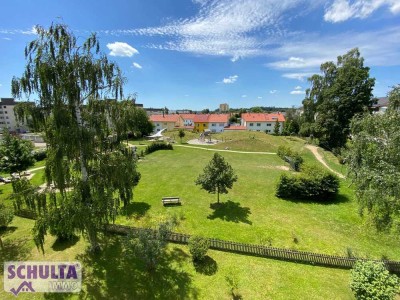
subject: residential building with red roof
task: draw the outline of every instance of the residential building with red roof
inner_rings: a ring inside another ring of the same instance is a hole
[[[157,132],[163,129],[165,129],[168,131],[170,131],[178,127],[183,127],[183,121],[182,117],[178,114],[174,114],[168,115],[170,114],[165,114],[163,115],[150,115],[149,120],[154,124],[155,128],[155,132]]]
[[[229,114],[210,114],[208,120],[209,125],[208,127],[211,131],[212,132],[223,132],[225,127],[227,127],[229,124]]]
[[[194,119],[196,115],[197,114],[188,114],[184,113],[186,114],[178,114],[182,117],[183,121],[183,125],[186,127],[194,127]]]
[[[285,120],[284,114],[279,113],[243,113],[241,117],[241,125],[247,128],[247,130],[254,131],[263,131],[267,133],[273,133],[276,122],[279,122],[280,128],[280,133],[282,132]]]

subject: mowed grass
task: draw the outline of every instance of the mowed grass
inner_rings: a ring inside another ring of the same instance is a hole
[[[83,286],[80,294],[60,294],[22,293],[18,295],[18,299],[153,299],[232,299],[225,277],[235,275],[238,281],[240,295],[245,299],[353,299],[349,286],[349,271],[305,265],[215,251],[209,251],[205,263],[199,267],[194,267],[187,247],[182,245],[169,244],[166,255],[160,262],[158,270],[151,274],[146,271],[141,261],[127,257],[122,246],[123,237],[111,236],[101,236],[102,253],[95,256],[86,253],[87,242],[81,237],[73,242],[65,244],[59,243],[51,236],[46,237],[45,253],[38,252],[30,238],[30,231],[33,225],[33,221],[16,217],[10,227],[4,234],[5,253],[0,254],[1,262],[16,260],[49,261],[80,261],[83,266]],[[3,288],[3,266],[0,266],[0,299],[16,299],[11,293],[6,293]]]
[[[228,195],[221,195],[221,204],[218,208],[210,206],[217,201],[216,195],[209,194],[195,185],[195,180],[212,157],[213,151],[175,147],[174,151],[159,151],[145,157],[138,165],[142,176],[139,185],[135,188],[133,201],[129,208],[129,215],[118,217],[117,223],[138,226],[151,226],[174,215],[181,220],[177,231],[185,233],[202,235],[208,237],[257,244],[265,244],[280,247],[337,255],[346,255],[349,249],[356,255],[362,257],[400,259],[399,247],[400,241],[395,235],[377,233],[372,226],[366,223],[358,214],[358,206],[354,198],[354,193],[348,181],[341,181],[340,193],[335,201],[321,202],[312,202],[284,200],[275,197],[275,187],[280,175],[290,171],[283,171],[281,167],[287,165],[276,155],[248,154],[220,152],[232,166],[239,178]],[[295,145],[301,153],[308,164],[321,166],[309,150],[302,148],[300,141],[296,141]],[[163,207],[160,199],[165,196],[180,196],[183,206]]]

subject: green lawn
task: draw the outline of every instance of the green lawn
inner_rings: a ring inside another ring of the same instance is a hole
[[[229,194],[221,196],[222,205],[216,209],[209,206],[216,201],[216,195],[208,194],[193,183],[212,156],[211,151],[175,147],[174,151],[159,151],[147,156],[138,166],[142,175],[141,180],[134,193],[134,202],[129,206],[130,216],[119,216],[117,223],[139,226],[150,226],[175,214],[181,221],[177,231],[192,234],[199,234],[211,237],[242,242],[261,244],[270,244],[274,246],[339,255],[346,255],[349,248],[357,255],[362,257],[400,259],[399,247],[400,241],[396,236],[378,233],[358,215],[358,207],[348,181],[341,181],[340,193],[336,200],[325,203],[283,200],[276,198],[274,194],[276,182],[284,171],[279,168],[286,165],[277,155],[245,154],[223,152],[222,154],[238,174],[238,180]],[[164,196],[180,196],[184,205],[178,207],[163,207],[160,200]],[[309,164],[320,165],[309,150],[299,148],[305,160]]]
[[[1,261],[20,260],[72,261],[77,260],[83,264],[83,291],[78,295],[48,294],[20,294],[17,299],[231,299],[225,277],[233,273],[237,276],[239,283],[239,291],[244,299],[353,299],[348,285],[349,281],[349,271],[291,263],[214,251],[209,251],[207,260],[202,266],[195,268],[192,262],[186,246],[170,244],[166,256],[161,262],[158,270],[153,274],[148,274],[140,261],[127,258],[121,245],[121,237],[111,236],[102,237],[102,254],[95,257],[85,253],[84,249],[87,245],[83,238],[69,244],[58,244],[53,237],[47,237],[45,247],[45,255],[38,252],[29,236],[29,231],[33,225],[33,221],[16,217],[9,229],[5,234],[4,242],[7,250],[6,255],[1,254]],[[5,293],[1,287],[0,299],[16,299],[11,293]],[[3,284],[3,267],[0,265],[0,285]]]

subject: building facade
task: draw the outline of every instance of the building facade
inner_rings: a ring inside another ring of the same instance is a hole
[[[27,131],[27,126],[26,128],[25,124],[20,124],[17,120],[14,113],[14,108],[17,103],[13,98],[0,98],[0,132],[6,129],[7,129],[11,132],[23,133]]]
[[[275,126],[276,122],[279,122],[280,127],[279,133],[282,133],[285,120],[284,114],[278,113],[270,113],[272,114],[264,113],[244,113],[241,117],[241,125],[247,128],[247,130],[254,131],[262,131],[268,133],[273,133]]]

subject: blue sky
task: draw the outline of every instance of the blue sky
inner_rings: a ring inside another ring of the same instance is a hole
[[[69,26],[82,41],[91,32],[98,32],[102,51],[110,56],[121,68],[128,81],[125,87],[125,94],[137,93],[138,101],[148,107],[167,107],[171,109],[216,109],[220,103],[227,103],[232,107],[271,106],[300,106],[309,85],[306,78],[318,72],[320,64],[326,61],[335,61],[338,56],[355,47],[359,48],[367,66],[371,68],[370,75],[376,78],[374,93],[376,97],[385,96],[392,86],[400,82],[400,0],[214,0],[79,0],[7,0],[1,1],[0,36],[0,97],[11,97],[10,83],[13,76],[20,76],[24,69],[24,46],[35,37],[34,25],[48,26],[54,21],[60,20]]]

